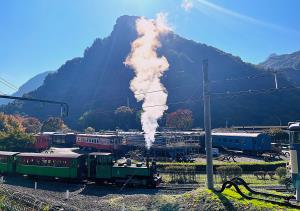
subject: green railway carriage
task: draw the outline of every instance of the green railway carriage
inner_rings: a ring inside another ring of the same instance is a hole
[[[17,152],[12,152],[0,151],[0,174],[10,174],[14,173],[15,169],[15,155],[19,153]]]
[[[17,174],[37,176],[55,177],[60,178],[76,179],[80,179],[84,177],[85,167],[85,159],[83,155],[77,154],[56,154],[34,153],[21,153],[16,155],[16,172]]]

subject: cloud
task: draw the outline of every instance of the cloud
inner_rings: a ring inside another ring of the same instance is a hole
[[[194,6],[192,1],[190,0],[183,0],[181,4],[181,7],[186,11],[187,11],[191,10]]]

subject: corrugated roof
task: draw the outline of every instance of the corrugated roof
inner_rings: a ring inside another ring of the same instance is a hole
[[[97,138],[97,137],[101,138],[105,138],[116,137],[118,136],[114,134],[77,134],[77,136],[86,137],[93,137]]]
[[[56,153],[21,153],[16,156],[18,157],[36,157],[53,158],[77,158],[83,155],[81,154],[72,154]]]
[[[213,131],[212,136],[227,136],[242,137],[257,137],[263,133],[228,133],[214,132]]]
[[[0,155],[10,156],[20,153],[18,152],[12,152],[4,151],[0,151]]]
[[[89,155],[104,155],[105,156],[112,155],[112,153],[107,153],[99,152],[95,152],[93,153],[89,153]]]

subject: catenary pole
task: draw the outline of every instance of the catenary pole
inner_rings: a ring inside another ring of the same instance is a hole
[[[207,184],[207,188],[211,190],[214,188],[213,175],[213,171],[212,150],[212,145],[211,126],[211,122],[210,101],[210,93],[209,89],[208,70],[208,60],[203,60],[202,68],[203,72],[203,90],[204,110],[204,117],[205,137],[206,158],[206,164]]]

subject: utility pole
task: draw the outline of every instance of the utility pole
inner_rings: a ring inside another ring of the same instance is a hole
[[[203,90],[204,110],[204,117],[205,137],[206,158],[207,165],[206,163],[207,184],[207,188],[211,190],[213,190],[214,186],[213,177],[213,171],[212,150],[212,145],[211,126],[211,122],[210,101],[210,93],[209,89],[208,72],[208,60],[206,59],[207,60],[203,60],[202,68],[203,72]]]

